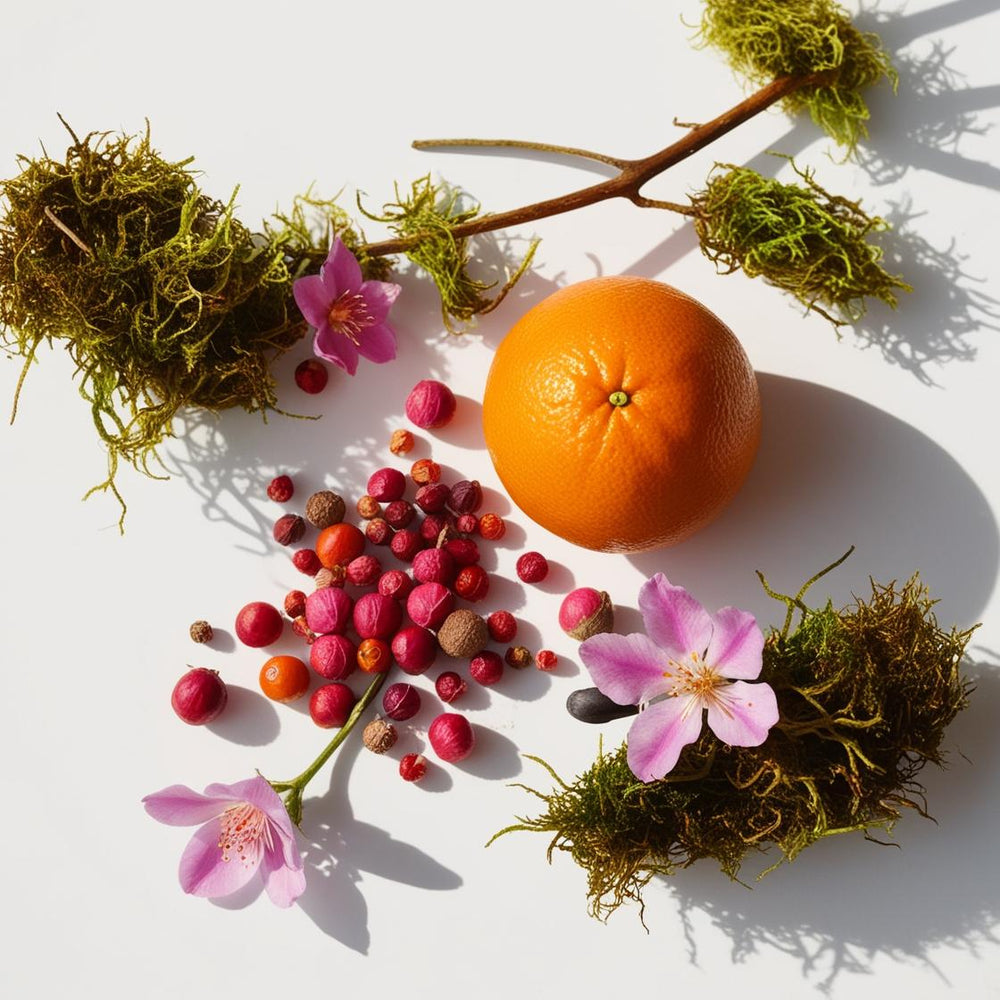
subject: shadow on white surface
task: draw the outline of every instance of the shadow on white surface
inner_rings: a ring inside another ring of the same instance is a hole
[[[923,772],[929,809],[936,822],[907,814],[894,831],[895,846],[879,846],[854,833],[832,837],[809,848],[797,860],[774,871],[750,890],[729,881],[709,863],[704,862],[661,882],[670,886],[682,910],[691,961],[698,964],[698,926],[706,919],[729,938],[733,963],[751,963],[777,951],[798,961],[804,979],[824,992],[831,992],[841,974],[871,974],[871,964],[878,955],[922,962],[935,969],[934,951],[943,947],[982,955],[982,950],[1000,944],[993,931],[1000,916],[1000,872],[994,860],[999,831],[996,804],[1000,790],[1000,732],[994,722],[1000,713],[1000,675],[995,664],[974,664],[968,672],[977,685],[968,708],[948,729],[945,746],[950,750],[947,770],[930,767]],[[748,880],[777,858],[770,854],[742,876]],[[937,968],[943,986],[948,986],[946,974]]]
[[[262,746],[272,743],[278,736],[281,728],[279,716],[273,704],[258,691],[228,683],[228,699],[225,711],[214,721],[206,727],[216,735],[233,743],[246,746]]]
[[[956,460],[920,431],[861,399],[805,381],[765,373],[758,375],[765,417],[758,459],[740,493],[720,518],[689,540],[673,548],[629,557],[648,577],[658,570],[695,593],[709,608],[732,604],[750,609],[767,622],[778,613],[761,591],[752,571],[759,568],[778,591],[791,592],[854,544],[857,551],[844,566],[818,584],[806,601],[823,602],[828,594],[839,604],[853,592],[866,596],[868,574],[883,583],[919,572],[933,595],[941,599],[936,613],[943,623],[971,624],[979,618],[993,590],[1000,560],[1000,533],[985,496]],[[619,601],[634,607],[633,595],[611,595]]]

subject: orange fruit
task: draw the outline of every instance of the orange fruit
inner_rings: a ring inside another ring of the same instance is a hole
[[[281,702],[291,702],[304,695],[310,685],[310,670],[301,659],[288,655],[279,655],[270,658],[262,666],[259,677],[259,683],[262,691],[270,699]]]
[[[357,649],[356,658],[358,665],[363,672],[374,674],[385,673],[392,664],[392,655],[390,647],[385,641],[373,637],[362,640]]]
[[[366,540],[365,534],[352,523],[338,522],[323,529],[318,536],[315,549],[322,565],[329,570],[337,566],[345,566],[364,551]]]
[[[665,284],[641,277],[599,277],[558,290],[524,315],[500,343],[489,373],[483,400],[483,432],[496,472],[515,504],[534,521],[571,542],[598,551],[635,552],[679,542],[715,519],[740,488],[753,463],[760,436],[760,406],[756,376],[738,340],[718,318],[694,299]]]

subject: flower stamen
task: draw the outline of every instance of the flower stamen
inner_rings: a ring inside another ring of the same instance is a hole
[[[218,845],[222,853],[222,860],[227,863],[235,856],[246,868],[257,863],[261,840],[268,849],[273,848],[273,842],[270,824],[266,815],[262,810],[246,802],[242,802],[226,809],[220,818],[220,829]]]
[[[361,332],[375,322],[365,298],[360,292],[353,292],[346,291],[333,301],[328,310],[327,319],[330,326],[334,331],[347,337],[357,346]]]

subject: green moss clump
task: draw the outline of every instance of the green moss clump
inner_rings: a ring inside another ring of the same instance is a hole
[[[915,577],[900,588],[873,584],[871,598],[841,610],[807,608],[799,598],[782,598],[790,607],[784,630],[770,632],[765,645],[761,678],[775,688],[781,719],[761,747],[724,746],[707,728],[698,742],[685,749],[674,772],[651,784],[638,781],[627,766],[625,747],[599,755],[594,765],[571,784],[561,782],[550,795],[531,790],[546,803],[545,813],[507,828],[552,833],[549,851],[567,851],[587,872],[591,913],[604,919],[627,899],[641,901],[643,888],[655,874],[668,875],[702,858],[714,858],[727,875],[736,880],[748,855],[773,843],[788,861],[822,837],[850,831],[889,831],[907,806],[927,815],[918,775],[925,763],[943,764],[941,742],[945,728],[966,704],[970,688],[959,670],[970,632],[944,631],[937,626],[926,591]],[[802,610],[801,624],[789,634],[792,607]]]
[[[828,80],[801,88],[783,101],[784,108],[791,113],[808,110],[814,122],[851,153],[867,132],[868,109],[861,91],[886,77],[895,87],[896,75],[877,35],[859,31],[839,4],[829,0],[706,0],[699,34],[703,42],[725,51],[734,70],[758,86],[785,75],[803,76],[818,73],[830,74]]]
[[[462,191],[446,184],[434,184],[428,175],[412,183],[409,192],[402,193],[396,188],[396,201],[385,204],[381,215],[369,213],[359,204],[360,210],[369,218],[386,223],[395,235],[402,238],[420,236],[419,243],[404,252],[408,258],[433,278],[441,298],[443,322],[450,332],[458,333],[478,315],[489,313],[499,305],[509,291],[529,267],[538,244],[535,240],[516,269],[493,296],[487,294],[493,286],[473,278],[468,269],[472,260],[468,238],[454,236],[453,228],[478,217],[480,209],[478,204],[464,206],[465,200]]]
[[[791,165],[804,184],[786,183],[760,175],[752,169],[729,164],[717,164],[703,191],[691,196],[695,228],[703,251],[724,274],[741,269],[750,277],[759,277],[791,294],[809,309],[819,313],[836,325],[857,320],[865,311],[865,299],[876,298],[895,308],[897,291],[911,289],[900,277],[889,274],[881,265],[882,251],[867,238],[887,227],[882,219],[865,214],[858,203],[829,193],[814,180],[812,172]]]
[[[140,137],[92,133],[81,140],[70,130],[72,141],[63,163],[46,156],[20,158],[21,174],[0,184],[0,197],[6,206],[0,221],[0,344],[26,358],[22,381],[42,342],[63,344],[77,366],[80,392],[90,405],[94,424],[109,453],[108,478],[94,489],[109,489],[120,499],[114,480],[120,459],[150,474],[157,447],[171,432],[172,417],[186,405],[218,410],[235,406],[262,413],[277,406],[270,364],[308,329],[290,297],[293,278],[318,267],[327,253],[330,232],[311,228],[306,212],[318,212],[352,244],[357,244],[343,213],[331,203],[305,199],[257,235],[234,217],[234,196],[227,202],[214,201],[199,190],[189,160],[167,162],[152,148],[148,132]]]

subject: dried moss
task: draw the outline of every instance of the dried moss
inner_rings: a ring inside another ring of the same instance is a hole
[[[781,598],[803,612],[798,628],[772,631],[766,640],[762,676],[777,693],[781,719],[762,746],[753,748],[726,747],[707,728],[698,742],[684,751],[676,769],[664,780],[643,784],[629,770],[624,746],[611,753],[601,752],[593,766],[569,785],[561,781],[549,795],[530,790],[546,802],[545,812],[502,831],[527,830],[553,834],[548,853],[565,850],[586,870],[591,913],[604,919],[627,899],[641,901],[643,888],[655,874],[668,875],[703,858],[714,858],[729,877],[737,880],[748,855],[775,844],[787,861],[820,838],[838,833],[890,831],[905,807],[927,815],[918,775],[926,763],[943,764],[941,742],[945,728],[966,704],[970,688],[959,670],[970,633],[939,629],[925,588],[914,578],[901,587],[872,584],[871,598],[842,609],[805,607],[800,598]]]
[[[275,386],[269,369],[273,359],[293,345],[308,329],[291,300],[291,283],[299,274],[319,266],[328,248],[328,234],[310,227],[307,215],[317,211],[330,226],[347,227],[346,216],[331,203],[305,199],[257,235],[234,216],[235,194],[226,202],[213,200],[198,189],[190,160],[167,162],[151,146],[150,137],[92,133],[80,140],[70,129],[72,142],[62,163],[47,156],[19,158],[21,174],[0,184],[5,211],[0,221],[0,343],[26,359],[22,381],[42,342],[64,345],[76,365],[80,392],[90,405],[94,424],[108,451],[108,478],[94,489],[109,489],[117,495],[114,477],[121,459],[151,475],[157,447],[170,433],[173,417],[185,405],[219,410],[238,405],[251,412],[265,412],[276,407]]]
[[[897,291],[911,289],[900,277],[889,274],[881,265],[882,250],[868,238],[887,227],[882,219],[865,214],[859,203],[829,193],[814,180],[811,170],[799,168],[788,159],[803,184],[786,183],[760,175],[750,168],[718,163],[704,190],[691,197],[695,226],[703,252],[724,274],[741,269],[750,277],[759,277],[793,295],[800,303],[838,325],[858,320],[865,312],[865,299],[876,298],[895,308]]]
[[[895,87],[896,75],[877,35],[858,31],[842,7],[831,0],[706,0],[699,34],[703,42],[725,51],[733,68],[758,86],[784,75],[801,76],[828,71],[829,81],[801,88],[782,102],[790,114],[808,110],[814,122],[851,153],[867,132],[868,111],[862,91],[885,77]]]
[[[397,237],[420,237],[419,244],[405,252],[408,258],[433,278],[441,298],[443,322],[450,332],[458,333],[478,315],[489,313],[500,304],[508,292],[529,267],[538,244],[534,241],[514,272],[493,296],[487,294],[493,286],[473,278],[468,270],[472,260],[468,238],[455,238],[453,228],[478,217],[479,204],[470,204],[461,191],[446,184],[435,184],[426,176],[412,183],[409,192],[403,193],[396,187],[396,200],[384,205],[380,215],[367,212],[359,203],[359,208],[369,218],[386,223]]]

